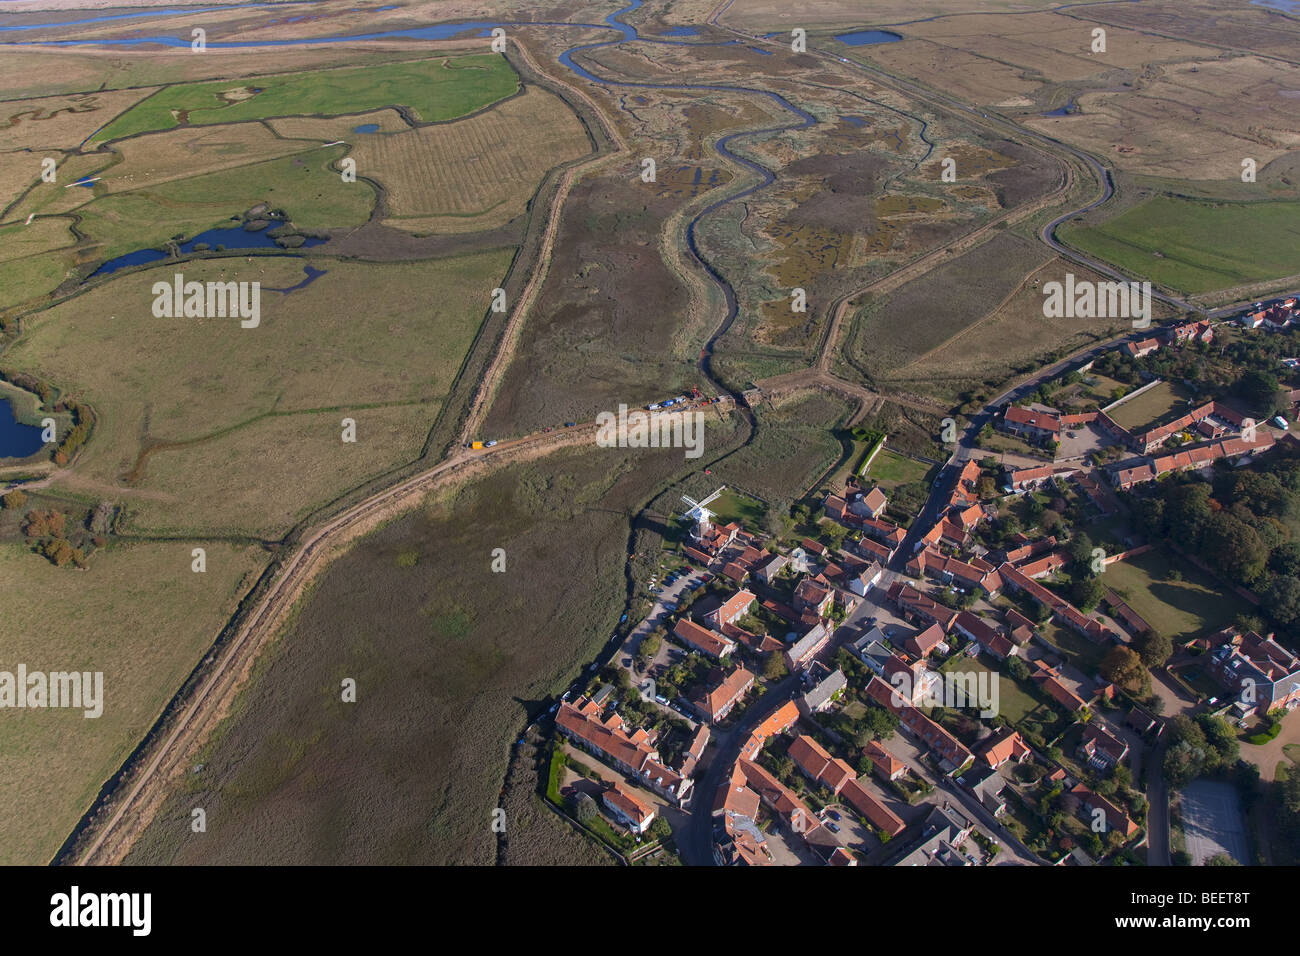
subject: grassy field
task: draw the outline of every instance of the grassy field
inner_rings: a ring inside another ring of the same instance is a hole
[[[504,57],[486,54],[455,57],[445,57],[379,66],[259,77],[248,85],[234,80],[168,86],[124,113],[95,134],[92,145],[128,136],[184,125],[175,114],[187,115],[189,125],[236,122],[288,115],[355,113],[392,105],[407,105],[422,122],[439,122],[469,113],[515,92],[518,79]]]
[[[608,638],[623,608],[629,506],[636,509],[664,483],[687,471],[678,452],[584,449],[504,471],[446,494],[362,540],[327,571],[293,623],[266,655],[252,682],[199,760],[207,766],[201,775],[187,775],[128,859],[139,863],[494,863],[498,847],[490,825],[514,742],[531,711],[580,672],[589,656]],[[208,809],[209,832],[192,839],[186,822],[196,801]],[[339,685],[344,676],[357,679],[357,704],[340,704]],[[492,549],[506,549],[507,573],[491,573]]]
[[[0,712],[0,865],[43,865],[59,847],[109,776],[114,772],[206,650],[266,562],[267,555],[258,549],[207,542],[207,572],[191,572],[190,543],[122,545],[95,553],[86,572],[63,571],[18,544],[0,544],[0,575],[5,591],[0,669],[12,672],[22,663],[31,671],[86,670],[103,672],[104,711],[98,719],[85,719],[80,711],[57,709]]]
[[[1117,423],[1131,430],[1141,430],[1167,419],[1180,417],[1178,413],[1187,407],[1187,401],[1193,393],[1179,383],[1163,381],[1142,394],[1123,403],[1107,413]]]
[[[1144,276],[1163,287],[1194,294],[1300,273],[1300,202],[1212,203],[1158,196],[1104,223],[1086,227],[1062,226],[1060,238],[1074,247],[1111,263],[1126,273]]]
[[[359,407],[436,402],[445,395],[485,314],[491,291],[506,273],[510,249],[450,259],[400,264],[330,263],[324,276],[288,296],[266,290],[292,287],[303,279],[302,259],[204,260],[185,264],[186,279],[257,279],[263,283],[261,326],[243,330],[235,319],[155,319],[150,288],[161,270],[124,276],[27,321],[23,336],[6,353],[7,367],[34,372],[96,408],[100,422],[73,475],[59,486],[73,494],[87,481],[97,493],[122,494],[144,521],[173,524],[181,504],[165,498],[242,482],[249,510],[235,515],[229,503],[213,502],[192,512],[206,528],[215,516],[237,516],[241,527],[275,527],[310,503],[302,493],[307,489],[330,496],[355,474],[350,465],[331,477],[347,447],[339,443],[339,423],[346,409],[358,410],[358,451],[374,440],[389,450],[376,456],[376,464],[402,457],[426,437],[429,415],[376,412],[381,424],[369,427]],[[121,482],[136,466],[141,451],[159,442],[184,442],[219,437],[217,444],[161,454],[144,470],[146,489],[133,491]],[[303,425],[313,419],[296,418],[242,435],[224,434],[268,413],[338,410],[319,417],[316,433],[285,434],[282,425]],[[259,452],[271,460],[287,450],[305,454],[314,449],[324,457],[294,461],[306,484],[287,478],[284,465],[267,459],[235,480],[226,470],[232,461],[255,462]],[[391,431],[402,420],[410,433],[400,437]],[[185,475],[185,462],[199,470]]]
[[[1157,631],[1170,637],[1176,644],[1216,631],[1233,622],[1237,615],[1252,610],[1247,604],[1204,572],[1161,550],[1155,550],[1134,558],[1109,565],[1103,574],[1103,583],[1115,591]],[[1175,569],[1181,573],[1182,581],[1170,580],[1169,573]]]
[[[92,248],[95,259],[104,260],[142,248],[156,248],[177,234],[188,238],[209,228],[238,226],[231,220],[261,201],[286,211],[296,227],[314,230],[342,229],[361,225],[369,218],[375,197],[373,188],[363,181],[344,183],[330,165],[348,151],[341,145],[167,183],[154,188],[107,195],[76,211],[82,216],[81,229],[98,244]]]
[[[237,534],[276,539],[322,504],[389,469],[417,459],[440,406],[437,402],[363,408],[345,406],[331,411],[268,415],[212,439],[151,453],[133,486],[140,494],[129,506],[131,526],[145,534]],[[340,422],[347,416],[357,424],[357,443],[342,443]]]
[[[990,313],[1019,286],[1026,274],[1044,263],[1049,256],[1039,248],[1009,233],[1002,233],[978,247],[934,269],[884,299],[868,304],[855,319],[849,346],[853,360],[874,378],[883,381],[902,376],[902,369]],[[986,354],[1004,347],[977,335],[963,347],[967,354]]]
[[[484,113],[457,122],[389,135],[374,134],[352,138],[358,170],[381,180],[388,190],[390,224],[420,232],[469,231],[497,226],[521,214],[547,169],[582,156],[591,150],[584,130],[576,115],[558,96],[537,88],[529,88],[524,96],[515,97]]]
[[[934,466],[907,457],[892,451],[885,447],[875,457],[868,472],[868,477],[886,491],[899,485],[926,480],[927,476]]]

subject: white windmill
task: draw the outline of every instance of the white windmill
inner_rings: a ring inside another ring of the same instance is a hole
[[[695,521],[692,533],[693,540],[699,541],[707,534],[711,524],[712,512],[706,507],[721,495],[726,486],[722,486],[709,496],[698,502],[683,494],[682,499],[689,507],[681,517]]]

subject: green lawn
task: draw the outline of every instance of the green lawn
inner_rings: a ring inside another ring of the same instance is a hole
[[[1178,418],[1192,394],[1183,386],[1168,382],[1162,382],[1142,394],[1114,408],[1108,415],[1117,423],[1128,429],[1142,429],[1168,418]]]
[[[332,115],[358,113],[385,106],[403,105],[411,108],[422,122],[437,122],[461,116],[508,96],[518,88],[518,78],[506,60],[495,54],[448,57],[354,69],[324,70],[257,78],[258,93],[246,95],[249,86],[233,80],[176,85],[164,88],[106,125],[91,141],[91,145],[141,133],[175,128],[182,125],[174,111],[188,111],[189,125],[237,122],[289,115]]]
[[[1157,631],[1166,634],[1177,644],[1213,632],[1231,623],[1238,614],[1250,610],[1245,602],[1210,576],[1161,548],[1131,559],[1109,565],[1102,576],[1103,583],[1115,591]],[[1182,581],[1170,580],[1169,573],[1176,570],[1182,574]]]
[[[1047,641],[1058,649],[1070,664],[1087,674],[1095,673],[1108,648],[1093,643],[1069,628],[1060,625],[1053,621],[1049,621],[1039,626],[1039,631]]]
[[[886,447],[880,450],[873,461],[867,475],[886,491],[903,484],[925,480],[933,466],[899,454]]]
[[[730,521],[736,521],[749,530],[757,530],[762,527],[761,523],[766,511],[765,505],[756,500],[729,489],[708,506],[715,516],[715,523],[725,524]]]
[[[1102,224],[1082,227],[1066,224],[1061,228],[1061,238],[1072,246],[1114,264],[1124,272],[1144,276],[1163,287],[1194,294],[1290,275],[1300,271],[1300,202],[1215,203],[1157,196]]]

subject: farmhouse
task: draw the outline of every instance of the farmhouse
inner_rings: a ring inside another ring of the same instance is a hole
[[[1062,428],[1058,414],[1035,410],[1012,405],[1008,407],[998,422],[1001,429],[1017,436],[1028,438],[1036,442],[1059,439]]]
[[[1210,642],[1214,646],[1209,665],[1210,672],[1234,694],[1248,687],[1252,688],[1257,712],[1262,716],[1275,709],[1291,710],[1300,704],[1300,659],[1278,643],[1271,634],[1265,637],[1253,631],[1241,632],[1231,627],[1212,636]]]

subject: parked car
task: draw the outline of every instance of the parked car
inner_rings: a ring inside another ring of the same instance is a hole
[[[838,825],[833,822],[829,822],[825,825],[833,832],[838,833],[840,829]]]
[[[497,440],[490,440],[485,443],[485,447],[489,448],[493,447],[497,445]]]

